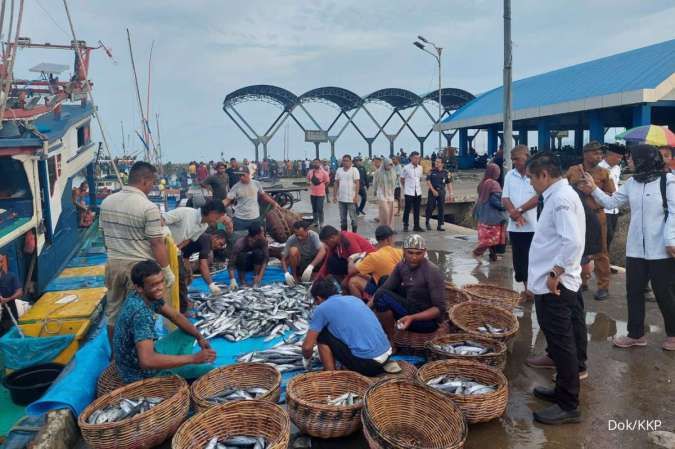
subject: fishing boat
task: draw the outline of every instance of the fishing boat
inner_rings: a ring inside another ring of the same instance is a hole
[[[32,43],[29,38],[20,38],[6,44],[0,71],[4,76],[0,94],[2,127],[0,131],[0,254],[8,256],[10,270],[18,275],[23,285],[27,285],[33,297],[38,297],[50,280],[61,271],[68,258],[77,251],[88,229],[79,227],[78,213],[72,199],[75,180],[85,179],[89,188],[89,204],[96,203],[95,163],[97,156],[98,144],[91,139],[91,123],[95,113],[89,94],[92,85],[87,76],[90,53],[98,47],[90,47],[83,41],[73,41],[64,45]],[[26,79],[13,78],[11,73],[17,49],[47,49],[67,51],[74,53],[73,71],[60,81],[60,76],[70,69],[67,65],[41,63],[30,69],[34,76]]]

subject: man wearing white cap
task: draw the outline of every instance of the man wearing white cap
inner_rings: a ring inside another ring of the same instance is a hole
[[[423,333],[435,332],[446,310],[445,288],[438,288],[444,285],[443,275],[437,266],[432,263],[425,257],[427,246],[424,238],[416,234],[410,234],[403,243],[404,259],[396,265],[390,276],[374,295],[374,308],[386,332],[391,339],[396,324],[397,329]]]

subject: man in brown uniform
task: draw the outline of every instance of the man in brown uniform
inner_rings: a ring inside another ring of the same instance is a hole
[[[610,195],[615,192],[615,187],[608,170],[597,165],[603,160],[604,154],[603,145],[595,141],[591,141],[583,147],[583,163],[570,167],[567,173],[567,180],[577,191],[583,182],[584,171],[590,173],[599,188],[606,193]],[[596,237],[600,238],[602,250],[593,257],[595,264],[594,270],[597,280],[597,290],[594,296],[595,300],[604,300],[608,298],[608,294],[610,271],[607,243],[607,229],[606,216],[603,207],[590,195],[582,194],[582,199],[588,207],[596,213],[601,226],[601,235]],[[586,285],[586,278],[583,283]]]

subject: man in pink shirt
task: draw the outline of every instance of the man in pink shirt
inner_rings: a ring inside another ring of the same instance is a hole
[[[314,223],[319,229],[323,227],[324,219],[324,202],[326,195],[326,187],[330,180],[329,173],[321,167],[321,162],[319,159],[315,159],[312,163],[312,168],[308,171],[307,176],[310,186],[310,196]]]
[[[317,276],[318,279],[331,275],[342,284],[342,287],[347,291],[350,277],[348,273],[348,264],[350,259],[354,261],[359,257],[360,253],[370,253],[375,251],[376,249],[367,239],[356,233],[345,231],[339,231],[333,226],[327,225],[320,230],[319,237],[321,241],[326,248],[326,253],[325,260]]]

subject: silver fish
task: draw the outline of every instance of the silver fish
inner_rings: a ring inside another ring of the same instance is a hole
[[[498,335],[503,334],[505,333],[505,329],[499,328],[488,323],[484,323],[484,325],[477,328],[478,331],[482,333]]]
[[[251,400],[256,399],[266,394],[270,391],[263,388],[253,387],[255,388],[241,389],[230,389],[211,396],[208,400],[209,402],[218,403],[223,403],[235,400]]]
[[[350,406],[361,402],[361,398],[357,393],[349,392],[332,399],[329,397],[327,398],[327,402],[329,405],[342,406]]]
[[[217,437],[213,437],[203,449],[267,449],[268,444],[265,438],[257,436],[236,435],[238,436],[232,436],[226,439],[220,439]]]
[[[481,395],[496,391],[496,385],[486,385],[461,377],[453,377],[444,375],[431,379],[426,383],[431,387],[437,389],[445,393],[460,395]]]
[[[115,422],[130,418],[136,415],[147,411],[162,402],[164,398],[154,397],[141,397],[134,400],[127,398],[122,398],[119,403],[107,406],[101,409],[95,410],[87,419],[88,424],[101,424]]]

